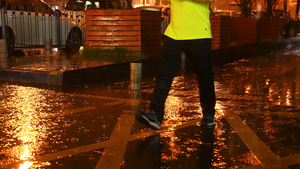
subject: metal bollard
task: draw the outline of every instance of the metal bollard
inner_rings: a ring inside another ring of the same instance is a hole
[[[52,53],[52,39],[50,38],[46,38],[45,41],[45,54],[46,56],[50,56]]]
[[[134,98],[138,98],[140,97],[141,89],[142,70],[142,63],[131,63],[130,66],[130,88],[132,91],[132,92]]]
[[[2,33],[2,39],[6,39],[6,26],[5,14],[5,10],[3,7],[1,10],[1,19],[2,31],[1,29]],[[4,24],[5,26],[3,26]]]
[[[3,68],[7,68],[8,66],[8,62],[7,64],[8,60],[8,56],[7,45],[6,39],[0,39],[0,67]]]
[[[57,10],[55,10],[55,14],[56,28],[56,34],[58,48],[59,52],[61,48],[60,44],[61,38],[61,27],[60,23],[61,11]]]

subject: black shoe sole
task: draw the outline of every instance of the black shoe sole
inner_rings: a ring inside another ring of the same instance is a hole
[[[161,128],[159,125],[151,121],[143,115],[146,114],[142,112],[138,112],[136,115],[137,120],[144,124],[145,124],[149,127],[157,130],[160,130]]]

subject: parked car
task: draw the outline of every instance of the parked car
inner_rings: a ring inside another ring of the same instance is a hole
[[[75,18],[65,15],[61,15],[61,12],[52,10],[48,5],[41,0],[25,0],[21,1],[11,0],[6,0],[5,8],[5,16],[4,14],[6,29],[7,47],[9,53],[13,53],[15,49],[34,48],[39,48],[45,46],[45,39],[50,38],[52,39],[52,45],[55,46],[62,45],[60,46],[71,52],[78,51],[82,43],[82,35],[83,35],[81,27],[82,23]],[[60,32],[60,36],[58,36],[58,25]],[[1,31],[2,29],[2,24],[0,21],[0,25]],[[2,30],[1,33],[1,39],[2,37]]]
[[[111,0],[80,0],[82,1],[74,0],[69,0],[65,8],[66,11],[81,11],[89,9],[117,9],[118,7],[117,1]]]
[[[284,14],[286,17],[286,21],[288,22],[292,21],[292,18],[289,12],[284,12],[283,10],[275,9],[277,10],[273,10],[273,14],[274,18],[284,18]]]
[[[133,9],[136,9],[142,10],[153,11],[160,11],[162,15],[163,18],[165,16],[170,17],[170,7],[168,6],[138,6]]]
[[[237,12],[229,10],[216,10],[212,12],[211,11],[211,15],[218,16],[229,16],[233,18],[235,17],[239,17],[239,14]]]
[[[288,22],[292,20],[291,16],[289,12],[285,12],[282,10],[276,10],[278,9],[271,11],[273,12],[273,16],[269,16],[267,12],[265,11],[261,11],[259,12],[255,11],[251,12],[251,17],[262,18],[272,18],[272,17],[276,19],[283,18],[284,18],[284,13],[286,16],[286,21]]]
[[[262,19],[267,17],[267,13],[264,11],[252,11],[250,15],[251,18]]]

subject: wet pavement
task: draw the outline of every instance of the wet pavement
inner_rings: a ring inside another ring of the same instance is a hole
[[[123,49],[107,52],[94,51],[82,52],[86,54],[80,55],[79,53],[75,54],[60,52],[54,47],[51,55],[45,55],[45,49],[22,50],[23,54],[20,50],[16,53],[22,54],[20,56],[8,57],[8,59],[4,59],[0,55],[0,80],[8,81],[14,81],[45,85],[58,86],[65,87],[63,86],[85,83],[91,83],[115,80],[130,78],[130,62],[143,62],[143,74],[149,74],[153,75],[153,67],[156,67],[158,58],[160,56],[155,56],[145,57],[139,54],[139,52],[125,51]],[[259,42],[259,43],[233,47],[216,50],[212,50],[212,61],[213,65],[220,65],[245,58],[269,53],[275,50],[293,46],[300,44],[300,37],[296,36],[297,37],[275,41]],[[26,56],[22,56],[25,52]]]
[[[70,84],[75,84],[83,82],[89,82],[102,81],[109,78],[105,74],[111,73],[110,77],[115,75],[116,79],[125,76],[124,70],[127,66],[129,70],[128,64],[126,65],[123,60],[109,59],[102,57],[99,59],[96,57],[83,57],[78,53],[74,54],[64,53],[66,52],[53,51],[51,55],[45,55],[45,51],[42,49],[40,50],[36,49],[34,50],[27,50],[31,52],[24,52],[25,56],[22,55],[18,56],[12,56],[7,59],[0,59],[0,80],[6,80],[30,83],[35,84],[58,86],[64,86]]]
[[[216,108],[216,126],[212,128],[206,128],[200,125],[202,117],[196,77],[188,66],[176,76],[166,103],[166,109],[165,120],[162,125],[162,130],[156,131],[148,129],[142,124],[135,120],[135,114],[138,109],[146,110],[149,102],[154,84],[154,76],[143,76],[142,83],[141,97],[136,100],[129,88],[129,79],[118,82],[67,86],[64,90],[49,87],[15,84],[2,81],[0,85],[0,96],[1,100],[0,115],[0,160],[1,168],[10,169],[34,169],[38,168],[47,169],[69,169],[116,168],[127,169],[180,168],[203,169],[235,168],[256,169],[266,168],[273,169],[300,169],[300,159],[299,133],[300,125],[300,46],[293,46],[288,49],[280,50],[267,54],[220,65],[214,67],[217,103]]]

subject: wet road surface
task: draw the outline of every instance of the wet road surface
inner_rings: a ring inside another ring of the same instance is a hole
[[[182,168],[201,169],[216,168],[235,168],[258,169],[262,168],[279,169],[300,169],[299,143],[300,115],[300,48],[295,47],[291,49],[277,51],[270,54],[242,60],[214,67],[217,102],[216,111],[217,122],[215,128],[205,128],[200,125],[202,117],[199,101],[199,94],[195,75],[189,70],[182,71],[176,76],[166,103],[166,111],[165,120],[162,125],[162,130],[156,131],[148,129],[142,124],[135,120],[135,112],[140,109],[145,110],[149,104],[154,83],[154,77],[143,77],[141,95],[141,99],[134,99],[129,88],[129,81],[116,82],[108,84],[96,84],[71,86],[62,91],[48,88],[19,85],[4,82],[0,82],[0,96],[1,100],[0,115],[0,160],[1,168],[32,169],[38,168],[61,169],[119,168],[124,169]]]

